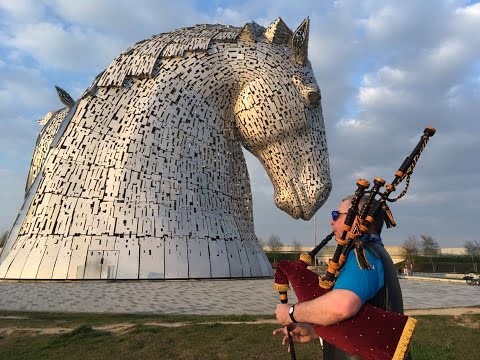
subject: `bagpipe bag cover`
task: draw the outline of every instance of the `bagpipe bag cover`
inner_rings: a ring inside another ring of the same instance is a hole
[[[366,303],[354,317],[336,324],[325,326],[312,324],[317,335],[341,350],[365,359],[377,360],[392,359],[404,359],[408,351],[416,320],[410,317],[394,312],[382,309]],[[276,264],[275,281],[275,289],[285,291],[289,282],[300,303],[320,297],[330,291],[321,287],[319,283],[320,278],[317,274],[307,269],[307,265],[302,259],[295,262],[283,260]]]

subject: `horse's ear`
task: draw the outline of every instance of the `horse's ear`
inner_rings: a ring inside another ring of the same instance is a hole
[[[239,39],[246,42],[253,42],[253,43],[257,41],[259,35],[263,33],[266,30],[261,26],[253,22],[249,23],[246,23],[238,36]]]
[[[291,39],[291,44],[294,51],[294,61],[302,65],[306,64],[308,53],[308,48],[309,26],[309,18],[307,17],[294,32]]]
[[[75,102],[71,96],[63,89],[58,86],[55,86],[55,88],[60,99],[60,100],[66,107],[71,108],[74,104]]]
[[[292,32],[280,17],[273,21],[266,30],[264,34],[265,38],[270,42],[276,44],[287,44],[292,35]]]

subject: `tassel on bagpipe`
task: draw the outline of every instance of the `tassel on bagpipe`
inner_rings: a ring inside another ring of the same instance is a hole
[[[408,189],[410,177],[416,164],[430,137],[435,134],[435,129],[427,126],[418,144],[395,173],[395,178],[391,183],[386,185],[386,189],[382,194],[380,190],[386,183],[382,178],[375,178],[372,188],[368,190],[370,183],[362,178],[357,181],[357,189],[351,201],[351,205],[346,216],[341,237],[336,239],[338,245],[332,258],[329,262],[326,274],[320,277],[313,272],[307,269],[320,249],[333,237],[333,232],[313,250],[307,254],[302,254],[296,262],[284,260],[276,264],[275,283],[274,288],[279,291],[282,304],[288,302],[287,291],[290,284],[300,302],[312,300],[325,294],[332,289],[341,267],[345,264],[347,257],[353,248],[360,268],[367,271],[371,268],[365,256],[364,245],[361,239],[368,231],[376,216],[381,215],[388,228],[396,225],[394,218],[386,202],[392,202],[396,201],[405,195]],[[365,359],[379,360],[390,359],[404,359],[407,354],[415,326],[416,320],[402,314],[375,307],[366,303],[354,317],[336,324],[327,326],[312,325],[317,335],[336,347],[348,353],[359,356]],[[398,198],[390,199],[390,195],[406,177],[407,185]],[[367,197],[359,211],[358,206],[363,198]],[[378,194],[380,199],[374,200]]]

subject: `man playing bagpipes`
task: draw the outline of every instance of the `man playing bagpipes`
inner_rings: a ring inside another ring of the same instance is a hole
[[[294,342],[305,343],[319,338],[310,324],[331,325],[348,319],[357,314],[363,304],[367,302],[381,308],[403,313],[403,301],[396,269],[390,257],[384,248],[380,236],[383,225],[382,215],[378,215],[369,227],[369,233],[362,238],[366,246],[366,257],[371,266],[371,270],[361,269],[354,253],[347,257],[347,261],[340,271],[332,290],[326,294],[313,300],[307,301],[293,305],[287,304],[278,304],[276,310],[276,316],[281,325],[291,325],[291,334]],[[347,212],[351,205],[352,196],[343,199],[337,210],[332,211],[332,215],[330,223],[335,237],[340,238]],[[361,359],[357,356],[348,354],[327,342],[323,341],[323,360]],[[284,334],[282,345],[288,345],[288,339],[286,327],[274,330],[273,335]],[[360,202],[359,206],[363,206],[366,200],[365,195]]]
[[[412,172],[430,137],[435,134],[435,129],[427,126],[418,144],[395,173],[394,180],[388,185],[382,178],[374,178],[372,188],[366,179],[357,179],[357,188],[354,195],[344,199],[337,210],[333,211],[331,225],[333,231],[317,247],[294,262],[283,260],[275,265],[275,289],[279,291],[282,304],[277,305],[276,316],[279,322],[286,327],[274,331],[274,335],[283,334],[283,345],[288,344],[293,360],[295,360],[294,342],[306,342],[320,338],[323,342],[323,359],[328,360],[334,359],[401,360],[410,358],[408,350],[416,323],[415,319],[403,315],[403,301],[396,268],[384,248],[380,236],[384,221],[388,228],[395,226],[395,221],[387,203],[397,201],[407,193]],[[338,244],[324,276],[319,276],[307,268],[312,262],[318,252],[334,236]],[[287,290],[292,287],[299,302],[292,305],[288,303]],[[405,178],[406,186],[399,196],[393,199],[389,197]]]

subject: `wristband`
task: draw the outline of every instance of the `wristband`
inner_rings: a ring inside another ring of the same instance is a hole
[[[291,305],[289,308],[288,313],[293,323],[297,323],[296,318],[295,320],[293,313],[294,315],[294,306],[296,305]]]

